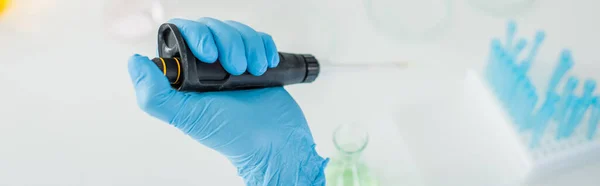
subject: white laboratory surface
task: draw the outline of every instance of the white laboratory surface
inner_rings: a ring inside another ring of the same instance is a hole
[[[13,7],[0,18],[0,86],[0,170],[0,186],[65,185],[89,186],[112,185],[118,186],[201,185],[206,182],[221,185],[244,185],[233,166],[217,153],[202,146],[172,127],[148,116],[138,109],[127,72],[127,58],[134,53],[155,55],[155,36],[151,34],[138,41],[118,40],[106,32],[104,1],[56,0],[13,0]],[[380,174],[384,185],[438,186],[442,182],[466,186],[480,186],[481,178],[504,178],[510,171],[477,171],[484,158],[466,162],[451,151],[461,151],[484,155],[492,153],[476,148],[452,149],[442,146],[436,152],[423,141],[442,141],[455,145],[467,139],[460,132],[449,135],[457,138],[437,139],[443,131],[425,126],[453,125],[463,127],[494,122],[484,114],[486,109],[465,109],[469,98],[460,93],[468,87],[464,82],[467,68],[477,69],[484,64],[490,40],[494,36],[503,37],[507,17],[493,16],[472,6],[465,0],[451,0],[452,13],[445,31],[424,41],[394,35],[370,23],[363,0],[311,0],[307,1],[241,0],[171,0],[164,4],[166,17],[198,18],[203,16],[236,20],[273,35],[280,51],[314,54],[325,63],[360,64],[369,68],[327,68],[314,84],[288,86],[306,114],[320,153],[325,156],[333,155],[332,131],[339,124],[359,121],[369,126],[372,139],[364,156]],[[594,54],[600,41],[599,0],[536,0],[530,10],[515,17],[522,35],[531,37],[536,29],[544,29],[549,36],[539,54],[542,61],[553,61],[562,47],[572,48],[577,64],[600,69]],[[529,186],[594,186],[600,184],[600,163],[591,162],[585,166],[574,168]],[[399,4],[390,4],[388,12],[397,12],[396,17],[412,17],[403,21],[417,23],[438,10],[448,10],[439,5],[447,0],[411,0],[398,0]],[[507,167],[495,161],[484,162],[488,167]],[[439,164],[423,163],[427,159],[437,159]],[[395,62],[396,67],[376,67]],[[422,9],[406,8],[412,4]],[[405,131],[423,131],[409,134]],[[451,178],[443,173],[453,173]]]

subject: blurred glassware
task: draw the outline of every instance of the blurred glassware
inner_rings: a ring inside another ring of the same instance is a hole
[[[361,156],[368,144],[369,138],[368,132],[364,127],[357,124],[345,124],[336,129],[333,135],[333,141],[338,153],[336,157],[333,157],[326,168],[326,178],[328,186],[378,186],[379,182],[377,178],[366,163],[361,160]]]
[[[159,25],[166,21],[164,8],[160,0],[109,0],[105,2],[104,13],[104,18],[105,28],[109,34],[123,40],[132,41],[138,41],[144,38],[155,34]]]
[[[0,30],[11,32],[16,35],[27,35],[35,33],[38,34],[45,33],[49,29],[54,29],[48,26],[55,24],[49,20],[54,16],[52,13],[57,10],[57,0],[19,0],[15,1],[9,0],[0,0],[0,4],[4,4],[4,8],[0,8],[1,24]]]
[[[10,0],[0,0],[0,16],[3,15],[3,14],[7,9],[10,4]]]
[[[526,12],[532,8],[536,0],[468,0],[469,3],[474,7],[491,15],[495,16],[504,17],[518,15]]]
[[[377,30],[392,38],[403,40],[416,40],[421,41],[434,39],[440,36],[450,24],[452,13],[453,0],[364,0],[364,4],[367,15],[371,22]]]

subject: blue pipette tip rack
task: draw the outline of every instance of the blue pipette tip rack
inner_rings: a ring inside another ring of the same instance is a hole
[[[527,46],[527,40],[521,39],[514,43],[517,30],[517,23],[511,19],[507,25],[506,39],[503,43],[500,39],[493,39],[490,46],[490,52],[485,73],[486,80],[492,91],[510,117],[518,132],[528,137],[528,147],[534,149],[542,146],[541,141],[549,135],[556,141],[567,140],[572,137],[577,129],[585,131],[585,139],[594,140],[597,136],[596,132],[600,118],[600,102],[594,94],[596,87],[596,80],[589,79],[582,83],[577,76],[567,75],[574,65],[572,50],[566,49],[561,51],[554,69],[550,72],[546,87],[535,86],[531,77],[530,68],[534,67],[538,52],[547,35],[543,30],[535,33],[528,51],[521,57],[520,53]],[[582,89],[579,94],[578,89]]]
[[[419,168],[425,175],[434,172],[438,181],[434,185],[544,185],[549,177],[554,177],[600,160],[600,131],[597,126],[600,121],[600,96],[596,92],[599,87],[594,69],[579,63],[575,67],[575,61],[583,60],[576,57],[571,49],[555,49],[544,45],[553,41],[549,37],[550,32],[534,31],[528,36],[520,36],[516,22],[511,21],[500,36],[490,38],[486,59],[482,69],[478,65],[466,70],[464,81],[456,85],[460,90],[444,92],[448,97],[443,101],[453,101],[435,108],[444,112],[425,113],[433,122],[425,122],[421,125],[400,125],[407,143],[411,143],[411,153],[418,157]],[[430,156],[431,152],[443,152],[449,154],[444,156]],[[457,170],[438,174],[440,169]],[[471,179],[475,173],[476,179]]]

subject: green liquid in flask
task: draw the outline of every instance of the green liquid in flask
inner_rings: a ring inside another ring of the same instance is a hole
[[[333,157],[326,168],[326,176],[327,186],[379,186],[379,182],[368,165],[360,159],[362,153],[368,143],[368,133],[362,128],[354,124],[350,125],[342,125],[335,131],[333,140],[338,152],[337,156]]]

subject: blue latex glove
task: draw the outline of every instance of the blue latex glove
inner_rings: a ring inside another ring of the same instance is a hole
[[[239,91],[196,93],[184,93],[172,89],[169,82],[156,65],[145,56],[135,55],[129,59],[129,72],[134,85],[139,106],[150,115],[176,127],[202,144],[223,154],[237,167],[239,175],[243,177],[247,185],[279,185],[292,186],[325,185],[323,170],[328,161],[317,154],[314,141],[302,111],[294,100],[283,87]],[[231,21],[224,22],[210,18],[203,18],[196,21],[177,19],[169,21],[178,27],[194,55],[202,61],[210,63],[219,60],[228,72],[235,75],[247,71],[255,75],[261,75],[270,67],[277,67],[279,60],[276,47],[271,37],[264,33],[258,32],[243,24]]]

